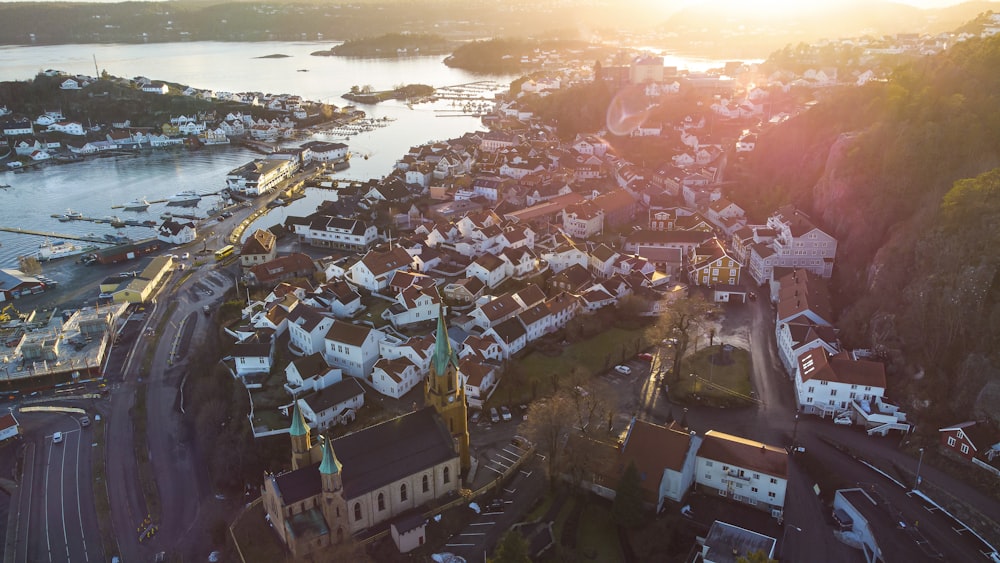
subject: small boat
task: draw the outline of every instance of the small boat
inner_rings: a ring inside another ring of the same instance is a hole
[[[201,200],[201,196],[193,191],[183,191],[166,198],[167,204],[172,204],[179,205],[196,203]]]
[[[145,211],[151,204],[143,197],[134,199],[126,203],[123,207],[124,210],[129,211]]]
[[[75,211],[68,209],[64,216],[71,220],[78,220],[83,218],[83,214],[81,212]]]
[[[0,184],[0,189],[7,189],[13,187],[9,184]]]

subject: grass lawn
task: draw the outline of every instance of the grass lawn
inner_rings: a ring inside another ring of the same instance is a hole
[[[257,502],[250,509],[246,510],[238,520],[231,525],[232,539],[235,539],[238,549],[247,562],[280,562],[286,560],[286,551],[274,531],[270,529],[264,518],[265,512],[262,502]]]
[[[577,540],[577,552],[583,560],[606,562],[619,562],[624,561],[619,542],[616,525],[612,520],[609,506],[603,502],[590,502],[584,509],[580,519]]]
[[[727,365],[717,365],[710,360],[719,353],[721,346],[717,345],[702,350],[684,359],[683,372],[678,381],[669,381],[671,398],[680,403],[695,403],[704,405],[726,407],[742,406],[749,403],[751,388],[750,379],[752,366],[749,352],[735,347],[730,354],[731,363]]]
[[[560,376],[559,386],[576,385],[567,377],[574,368],[581,379],[588,379],[621,362],[623,358],[623,346],[626,351],[624,355],[625,359],[632,357],[636,351],[635,340],[642,338],[643,330],[639,329],[629,330],[613,327],[589,339],[567,345],[558,356],[547,356],[536,351],[529,354],[520,360],[519,368],[525,377],[523,381],[512,382],[505,378],[501,380],[500,385],[491,404],[510,403],[526,403],[533,399],[533,389],[537,388],[538,396],[548,395],[552,390],[552,373]]]
[[[381,328],[390,324],[389,321],[381,317],[384,311],[393,305],[393,303],[381,298],[371,297],[371,305],[368,306],[365,313],[360,316],[359,320],[372,322],[376,328]]]

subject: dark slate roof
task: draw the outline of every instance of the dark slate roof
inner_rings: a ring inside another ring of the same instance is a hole
[[[274,476],[275,486],[284,505],[292,504],[319,494],[322,486],[320,474],[318,470],[319,462],[306,467]]]
[[[346,498],[352,499],[383,486],[446,461],[457,456],[451,435],[433,407],[426,407],[416,411],[337,439],[333,443],[335,453],[343,465],[343,482]]]
[[[427,517],[418,511],[415,511],[402,514],[393,520],[391,526],[395,528],[398,534],[404,534],[424,525],[427,521]]]
[[[343,403],[351,398],[364,394],[364,389],[358,381],[358,380],[352,377],[348,377],[326,388],[308,395],[303,399],[315,413],[319,413]]]

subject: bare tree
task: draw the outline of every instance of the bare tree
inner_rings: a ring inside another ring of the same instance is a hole
[[[549,477],[550,485],[554,484],[568,436],[576,421],[573,402],[566,392],[558,393],[547,399],[533,403],[529,408],[528,419],[522,426],[524,434],[535,444],[538,451],[545,456],[546,468]]]
[[[709,314],[716,310],[716,306],[700,297],[700,296],[682,298],[672,302],[668,311],[664,316],[665,327],[677,342],[674,347],[674,360],[671,374],[674,381],[678,380],[680,376],[683,356],[687,351],[691,339],[701,332]]]

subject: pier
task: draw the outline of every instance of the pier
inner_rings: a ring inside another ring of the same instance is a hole
[[[110,244],[114,243],[103,237],[83,235],[75,235],[58,233],[11,227],[6,227],[0,226],[0,231],[44,237],[62,239],[81,241],[95,243]]]
[[[165,203],[169,204],[170,203],[168,199],[149,199],[145,202],[151,205]],[[201,197],[216,196],[221,194],[222,190],[214,192],[203,193],[197,194]],[[114,209],[123,209],[125,205],[112,205],[111,208]],[[182,205],[174,205],[177,207],[185,207]],[[88,220],[87,218],[82,220]]]

